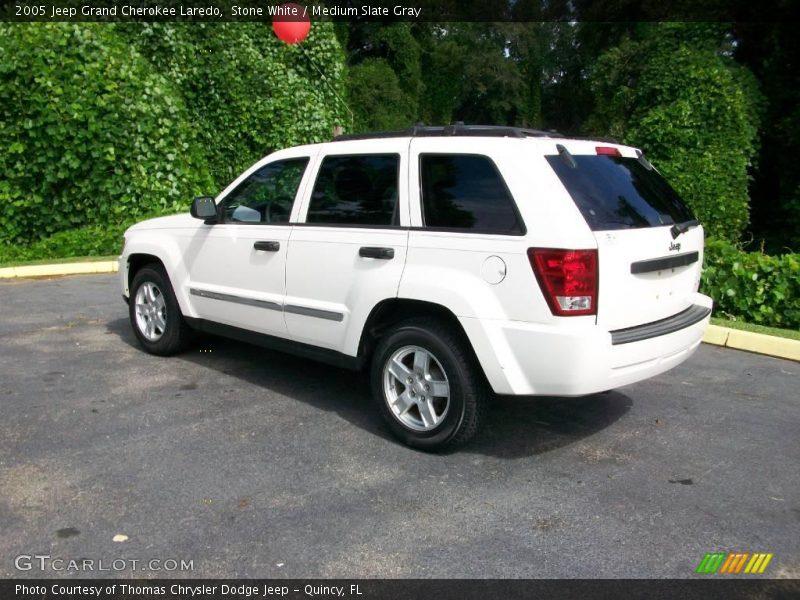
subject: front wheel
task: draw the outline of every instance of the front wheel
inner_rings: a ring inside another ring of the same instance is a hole
[[[371,377],[374,398],[384,419],[392,433],[409,446],[430,451],[448,450],[467,442],[476,434],[485,407],[487,391],[479,367],[462,335],[453,328],[437,320],[425,318],[406,321],[396,326],[385,335],[376,349],[373,359]]]
[[[162,267],[155,265],[149,265],[139,270],[134,276],[130,289],[129,316],[135,334],[141,346],[149,353],[164,356],[175,354],[182,350],[188,342],[191,332],[183,317],[169,279]]]

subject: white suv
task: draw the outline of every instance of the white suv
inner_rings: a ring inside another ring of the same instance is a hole
[[[709,320],[712,300],[698,292],[704,233],[679,197],[637,149],[602,141],[564,138],[553,133],[504,127],[454,125],[336,138],[333,142],[282,149],[257,162],[214,198],[196,198],[190,214],[151,219],[128,229],[119,263],[121,284],[135,334],[146,352],[170,355],[183,349],[193,329],[214,333],[355,369],[370,365],[373,396],[391,431],[410,446],[433,450],[462,444],[475,434],[489,394],[575,396],[600,392],[660,374],[684,361],[697,349]]]

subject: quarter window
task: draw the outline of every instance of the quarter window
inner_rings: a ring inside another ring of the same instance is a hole
[[[293,158],[270,163],[257,170],[236,187],[225,199],[225,221],[237,223],[288,223],[295,196],[309,160],[308,158]]]
[[[512,198],[500,174],[491,160],[485,156],[474,155],[422,154],[420,158],[421,188],[424,223],[426,227],[462,230],[471,230],[503,234],[517,234],[523,232],[523,227]]]
[[[386,226],[399,224],[398,203],[399,156],[394,154],[371,155],[329,156],[324,158],[313,190],[306,222],[318,224],[366,225]]]

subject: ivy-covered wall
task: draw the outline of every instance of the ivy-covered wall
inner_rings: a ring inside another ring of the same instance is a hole
[[[145,215],[186,209],[193,195],[215,193],[251,163],[279,147],[329,139],[334,124],[345,124],[346,108],[341,104],[344,58],[330,24],[316,22],[307,41],[296,46],[284,45],[265,24],[190,24],[0,23],[0,260],[11,260],[21,254],[14,249],[74,228],[115,227]]]

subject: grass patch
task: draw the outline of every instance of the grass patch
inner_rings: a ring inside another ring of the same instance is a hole
[[[752,332],[791,339],[800,341],[800,331],[788,329],[783,329],[748,323],[740,321],[735,321],[727,319],[712,317],[711,322],[712,324],[724,327]]]
[[[0,268],[25,266],[29,266],[51,264],[60,264],[86,262],[96,262],[113,260],[116,261],[119,255],[108,255],[106,256],[94,256],[76,257],[56,259],[45,259],[30,261],[20,261],[0,262]]]

